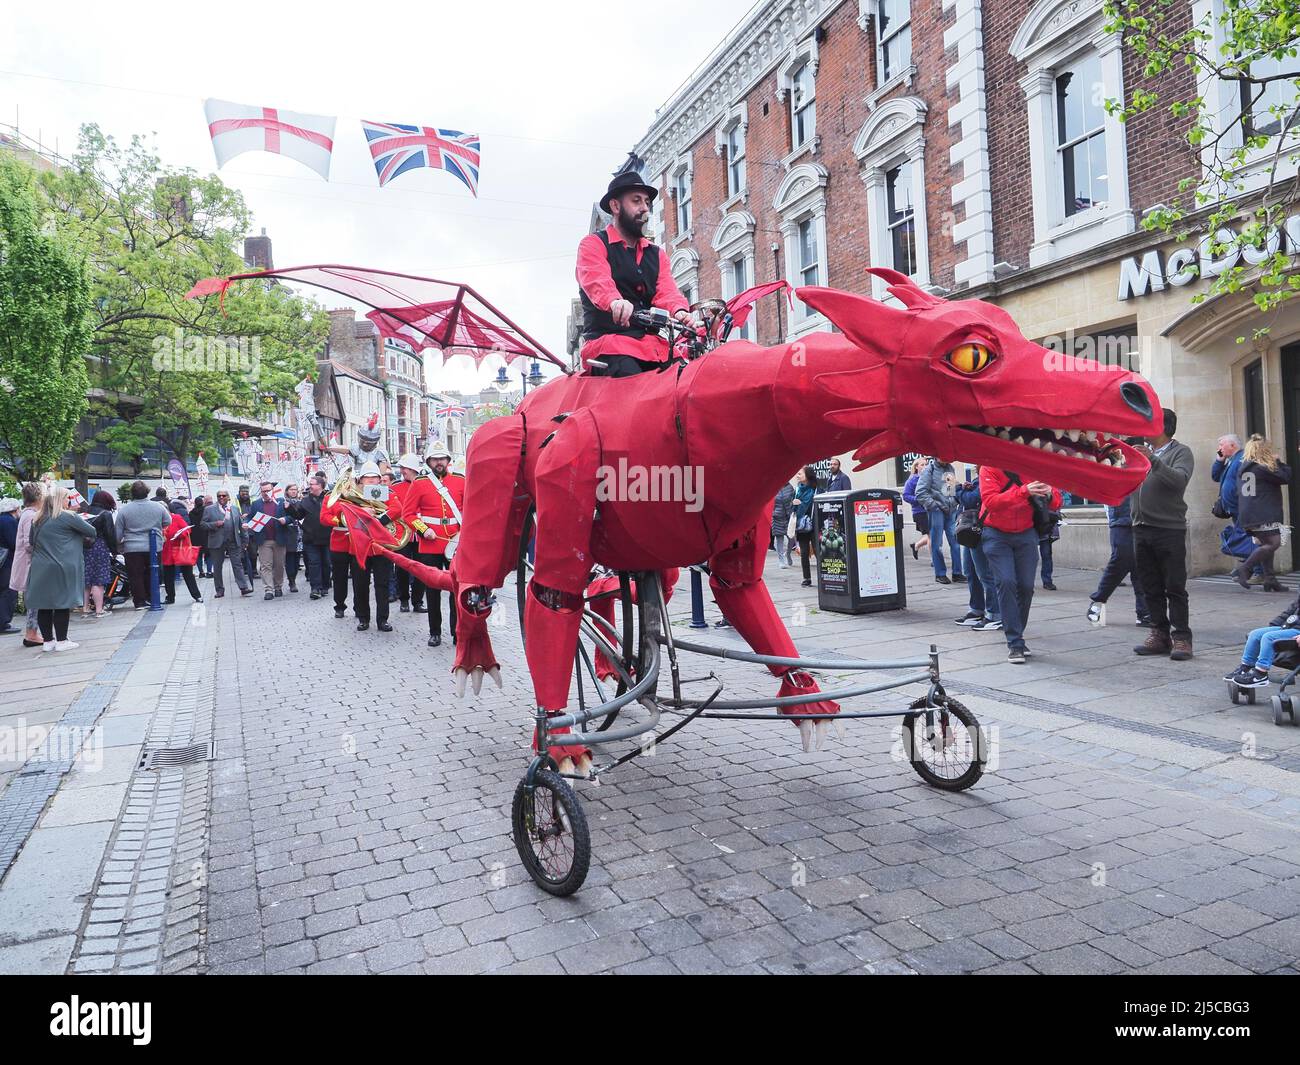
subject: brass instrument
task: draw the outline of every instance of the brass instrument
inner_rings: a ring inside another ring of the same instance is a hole
[[[341,500],[371,511],[382,519],[387,519],[387,508],[385,504],[365,497],[359,490],[351,468],[347,468],[341,475],[327,498],[328,505],[335,505]],[[402,551],[412,540],[412,529],[399,519],[385,526],[395,542],[383,545],[395,551]]]

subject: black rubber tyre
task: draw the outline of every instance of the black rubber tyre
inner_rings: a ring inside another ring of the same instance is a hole
[[[589,828],[583,810],[569,785],[556,772],[541,769],[536,775],[531,801],[524,778],[517,787],[512,806],[512,829],[517,850],[527,872],[541,889],[555,896],[569,896],[581,888],[589,871],[591,851]]]
[[[1241,701],[1241,691],[1236,684],[1230,682],[1229,687],[1231,702],[1235,705],[1239,705]]]
[[[1246,700],[1249,705],[1255,705],[1257,701],[1256,694],[1257,694],[1256,689],[1246,689],[1245,694]]]
[[[968,789],[981,778],[987,758],[986,740],[974,715],[956,700],[947,697],[941,705],[929,708],[938,727],[946,731],[950,726],[949,718],[955,718],[966,730],[967,742],[960,744],[954,743],[936,752],[925,724],[926,699],[922,698],[913,703],[903,721],[905,751],[912,767],[925,782],[942,790],[959,791]],[[963,753],[968,757],[948,759],[948,752],[955,749],[957,754]]]
[[[1288,722],[1288,714],[1283,702],[1282,697],[1274,695],[1271,700],[1273,715],[1273,723],[1277,726],[1285,726]]]

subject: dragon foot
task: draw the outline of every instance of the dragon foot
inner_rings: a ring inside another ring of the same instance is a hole
[[[502,686],[500,668],[495,658],[487,628],[487,619],[491,610],[485,607],[471,608],[464,605],[474,597],[472,591],[462,598],[457,621],[457,648],[452,672],[456,682],[456,698],[463,698],[467,684],[471,684],[474,695],[480,694],[485,675],[493,681],[499,690]]]
[[[575,775],[589,778],[592,766],[592,752],[590,748],[579,744],[551,746],[547,753],[556,762],[560,775]],[[532,751],[539,754],[538,736],[535,728],[532,741]],[[561,735],[570,733],[570,728],[566,727],[552,731],[552,735]],[[560,716],[560,712],[551,712],[548,717]]]
[[[801,744],[805,752],[822,749],[830,732],[832,718],[820,717],[816,720],[797,720],[802,717],[839,714],[840,707],[833,700],[819,700],[780,708],[779,712],[794,719],[800,734]],[[815,680],[805,671],[791,669],[783,675],[778,698],[808,694],[821,691]],[[842,742],[846,739],[846,733],[842,722],[833,720],[837,735]]]

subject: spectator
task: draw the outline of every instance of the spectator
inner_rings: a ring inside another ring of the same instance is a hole
[[[263,481],[259,487],[260,498],[243,510],[243,527],[256,547],[265,600],[282,597],[288,539],[288,516],[284,502],[274,498],[275,482]],[[265,515],[268,520],[259,527],[254,520],[260,515]]]
[[[1300,632],[1300,595],[1284,611],[1272,620],[1268,626],[1255,629],[1249,633],[1242,655],[1242,664],[1234,671],[1226,675],[1223,679],[1243,688],[1263,688],[1269,685],[1269,674],[1275,659],[1277,644],[1296,639]]]
[[[956,620],[957,624],[970,627],[977,631],[999,631],[1002,627],[1001,614],[996,583],[984,552],[982,542],[974,547],[962,547],[964,564],[969,581],[970,594],[967,614]],[[981,510],[980,482],[976,479],[959,486],[957,490],[958,499],[962,509]]]
[[[251,536],[246,536],[244,544],[243,567],[250,582],[259,579],[259,565],[257,545]],[[249,485],[241,485],[237,491],[236,507],[241,523],[247,520],[247,515],[252,503]]]
[[[205,507],[203,523],[207,531],[209,550],[213,563],[215,598],[224,598],[223,564],[229,558],[233,578],[243,597],[252,594],[251,583],[244,567],[246,533],[243,528],[237,508],[232,504],[228,491],[218,491],[215,503]]]
[[[1091,604],[1087,612],[1087,619],[1094,624],[1100,624],[1103,614],[1103,606],[1126,577],[1133,583],[1137,621],[1138,626],[1150,626],[1151,621],[1135,569],[1134,547],[1130,499],[1125,499],[1120,505],[1106,507],[1109,528],[1110,558],[1096,589],[1090,597]]]
[[[1043,589],[1053,591],[1058,590],[1052,580],[1054,568],[1052,544],[1060,538],[1060,528],[1061,520],[1059,511],[1052,511],[1054,518],[1048,531],[1039,536],[1039,549],[1041,569],[1041,581]]]
[[[955,522],[960,506],[956,497],[957,479],[953,465],[936,457],[931,459],[919,477],[915,492],[917,501],[927,514],[933,567],[937,584],[947,584],[966,581],[961,566],[960,548],[956,540]],[[952,554],[952,581],[947,575],[943,549],[945,534]]]
[[[31,533],[32,559],[25,592],[29,607],[36,610],[43,652],[73,650],[80,646],[67,638],[71,609],[84,603],[85,587],[85,546],[95,542],[96,530],[79,515],[66,508],[68,489],[56,488],[42,502],[40,512],[33,522]],[[148,507],[161,510],[146,500],[147,490],[142,482],[136,482],[142,490],[137,500]]]
[[[178,570],[194,602],[203,602],[193,568],[198,556],[198,549],[192,545],[190,524],[187,520],[187,509],[182,501],[178,500],[171,503],[171,520],[165,533],[161,559],[165,589],[165,604],[175,603],[175,582]]]
[[[916,489],[920,475],[928,464],[928,460],[923,457],[917,457],[912,463],[910,475],[903,489],[903,500],[911,506],[914,526],[921,536],[909,546],[915,559],[919,560],[919,550],[930,545],[928,515],[918,502],[916,496]]]
[[[153,498],[154,502],[161,503],[164,507],[168,507],[170,512],[170,505],[167,491],[164,486],[159,486],[155,491]]]
[[[1218,498],[1214,507],[1214,515],[1229,522],[1220,532],[1221,552],[1242,562],[1253,552],[1256,543],[1241,527],[1238,520],[1239,506],[1239,475],[1242,458],[1242,442],[1236,434],[1226,434],[1218,439],[1216,457],[1211,467],[1211,478],[1220,486]],[[1263,574],[1261,568],[1257,566],[1246,574],[1252,579]]]
[[[297,484],[289,484],[284,491],[284,503],[288,520],[285,527],[287,535],[285,558],[285,571],[290,593],[297,593],[296,579],[301,567],[303,543],[302,528],[292,510],[292,505],[300,501],[302,491]]]
[[[991,467],[980,467],[979,481],[984,510],[982,546],[997,589],[1002,623],[1009,651],[1008,662],[1023,665],[1030,653],[1024,638],[1033,597],[1038,563],[1038,536],[1035,523],[1035,498],[1044,501],[1049,509],[1060,509],[1061,495],[1043,482],[1023,483],[1015,473]]]
[[[817,477],[813,466],[805,466],[802,472],[800,482],[795,493],[796,538],[799,546],[803,575],[802,586],[807,587],[811,586],[810,552],[814,532],[812,511],[814,498],[817,491]]]
[[[32,557],[31,530],[45,494],[44,488],[38,481],[24,484],[22,491],[23,508],[18,518],[14,554],[9,581],[11,590],[16,593],[24,593],[27,585]],[[28,601],[25,627],[23,635],[23,647],[42,647],[43,641],[39,630],[37,614]]]
[[[302,536],[302,550],[308,583],[311,590],[310,599],[317,600],[325,595],[330,587],[330,555],[329,548],[331,533],[321,522],[321,509],[326,499],[325,491],[326,480],[323,474],[316,474],[309,480],[307,493],[288,502],[288,510],[299,523]]]
[[[1283,525],[1282,486],[1289,484],[1291,477],[1290,467],[1282,461],[1272,445],[1258,433],[1247,442],[1239,468],[1238,487],[1238,520],[1241,527],[1251,534],[1258,545],[1250,556],[1231,573],[1233,577],[1243,588],[1250,589],[1249,576],[1258,566],[1263,574],[1263,590],[1269,592],[1283,591],[1283,587],[1274,574],[1273,557],[1281,545],[1281,532]]]
[[[156,530],[158,534],[158,544],[161,548],[163,532],[170,522],[171,514],[165,506],[158,502],[149,500],[147,486],[137,479],[130,487],[131,500],[116,511],[115,527],[118,543],[126,564],[133,605],[136,609],[149,604],[149,588],[151,533]]]
[[[188,518],[191,529],[191,543],[198,548],[198,556],[196,562],[195,574],[199,579],[212,577],[212,568],[211,557],[207,547],[208,531],[202,522],[207,503],[206,497],[200,495],[195,499],[193,508],[189,512]]]
[[[86,550],[85,566],[86,598],[83,614],[99,619],[106,615],[104,595],[110,579],[112,559],[121,551],[116,535],[115,512],[118,506],[112,494],[101,489],[95,492],[83,516],[96,531],[96,540]]]
[[[1174,438],[1178,422],[1174,411],[1164,408],[1162,432],[1137,448],[1152,464],[1147,477],[1130,498],[1134,535],[1136,571],[1153,624],[1147,640],[1133,649],[1142,656],[1167,655],[1174,661],[1183,661],[1193,657],[1193,642],[1189,622],[1186,556],[1187,529],[1185,491],[1194,471],[1194,456],[1189,448]]]
[[[20,500],[15,498],[0,499],[0,635],[15,635],[19,630],[11,625],[18,592],[10,587],[10,581],[17,543],[18,513],[22,505]]]
[[[793,485],[787,482],[781,488],[775,497],[771,523],[771,545],[777,553],[779,568],[788,568],[791,564],[788,542],[788,531],[796,494]]]
[[[841,464],[839,459],[831,459],[830,464],[830,479],[826,489],[827,492],[849,491],[852,487],[850,478],[841,471]]]

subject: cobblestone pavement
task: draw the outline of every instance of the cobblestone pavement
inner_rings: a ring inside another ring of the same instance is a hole
[[[208,612],[216,678],[209,839],[196,966],[209,972],[1295,972],[1300,948],[1300,729],[1274,727],[1267,707],[1232,707],[1218,678],[1235,659],[1243,632],[1276,612],[1278,597],[1205,582],[1192,586],[1198,658],[1188,663],[1136,660],[1125,589],[1111,602],[1111,625],[1094,630],[1083,618],[1091,574],[1058,572],[1060,591],[1038,595],[1028,638],[1037,656],[1025,667],[1006,665],[1002,640],[951,624],[964,609],[965,589],[935,586],[927,567],[909,562],[910,610],[857,618],[819,612],[793,570],[769,572],[769,582],[802,650],[902,658],[939,644],[946,683],[994,734],[996,765],[972,791],[953,795],[926,787],[906,763],[892,758],[893,721],[850,722],[847,741],[804,755],[793,726],[750,722],[701,722],[595,786],[578,789],[593,830],[593,871],[576,897],[551,899],[526,879],[509,836],[509,802],[527,763],[529,696],[508,582],[493,635],[507,687],[455,702],[447,674],[452,648],[426,649],[423,615],[393,613],[396,633],[361,632],[306,596],[224,601]],[[755,667],[713,662],[730,696],[774,693],[776,683]],[[684,581],[671,609],[682,627],[690,609]],[[915,692],[892,692],[881,704],[902,706]],[[735,644],[734,634],[715,628],[706,638]]]

